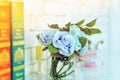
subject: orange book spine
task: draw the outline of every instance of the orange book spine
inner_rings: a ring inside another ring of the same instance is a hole
[[[0,80],[11,80],[11,50],[10,39],[11,41],[10,32],[11,34],[10,29],[10,14],[11,8],[10,7],[10,3],[6,1],[0,1]]]

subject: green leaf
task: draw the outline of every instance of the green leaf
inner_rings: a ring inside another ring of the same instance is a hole
[[[80,44],[81,42],[82,47],[84,47],[87,41],[87,38],[83,37],[80,37],[79,40]]]
[[[92,44],[91,43],[90,39],[89,41],[88,39],[88,45]]]
[[[74,57],[74,54],[73,54],[69,56],[69,60]]]
[[[59,31],[69,31],[69,29],[65,27],[61,28],[59,28]]]
[[[63,28],[59,28],[59,31],[64,31]]]
[[[84,19],[82,20],[75,24],[75,25],[79,26],[83,24],[85,20]]]
[[[101,33],[101,30],[100,30],[96,28],[91,28],[90,31],[91,34],[97,34]]]
[[[85,34],[90,35],[91,35],[91,32],[89,28],[82,28],[82,30]]]
[[[57,50],[53,45],[49,44],[51,45],[48,45],[48,48],[51,53],[57,53],[58,52],[58,48]]]
[[[44,51],[48,49],[48,47],[44,47],[42,51]]]
[[[37,34],[36,37],[38,39],[40,39],[40,35],[39,37],[40,34]]]
[[[58,24],[51,24],[53,25],[48,25],[48,27],[58,29],[59,28]]]
[[[89,35],[94,34],[98,34],[102,32],[99,30],[100,29],[95,28],[80,28],[85,34]]]
[[[71,22],[70,22],[65,25],[68,29],[71,25]]]
[[[63,26],[63,31],[69,31],[69,29],[68,29],[64,27]]]
[[[91,27],[95,25],[97,19],[95,19],[90,22],[86,24],[87,27]]]
[[[92,41],[88,40],[88,46],[90,49],[91,42]]]

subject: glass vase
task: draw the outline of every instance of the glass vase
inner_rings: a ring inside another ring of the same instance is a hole
[[[63,57],[59,56],[61,57],[56,56],[58,57],[54,56],[53,58],[53,56],[49,58],[48,61],[48,73],[49,79],[47,80],[75,80],[74,64],[74,58],[70,59],[67,57]]]

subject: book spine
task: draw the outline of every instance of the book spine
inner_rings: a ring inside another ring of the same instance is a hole
[[[24,12],[23,7],[24,9],[23,4],[23,2],[11,2],[11,11],[12,25],[12,80],[24,80],[24,74],[25,76],[24,71]]]
[[[10,2],[4,1],[0,1],[0,80],[11,80],[11,50],[10,39],[11,41],[10,32],[10,8],[11,10],[10,6]]]

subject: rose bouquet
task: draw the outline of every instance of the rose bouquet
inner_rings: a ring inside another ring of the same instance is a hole
[[[61,79],[73,73],[74,71],[74,69],[72,69],[74,62],[74,60],[71,60],[75,57],[73,56],[80,56],[87,52],[89,47],[90,41],[87,37],[88,36],[90,36],[92,34],[97,34],[102,32],[97,28],[93,28],[94,24],[96,23],[96,19],[93,20],[86,24],[84,24],[84,20],[78,21],[80,22],[74,23],[74,24],[70,22],[65,25],[65,27],[60,28],[58,24],[55,24],[49,25],[47,26],[51,28],[48,30],[46,30],[37,35],[37,38],[41,45],[43,45],[46,47],[43,50],[43,51],[48,49],[51,54],[50,54],[52,58],[51,64],[50,75],[51,76],[53,80],[63,80]],[[60,65],[59,65],[59,63],[63,63]],[[71,79],[66,79],[69,80],[73,80]],[[60,67],[58,66],[62,66]]]

